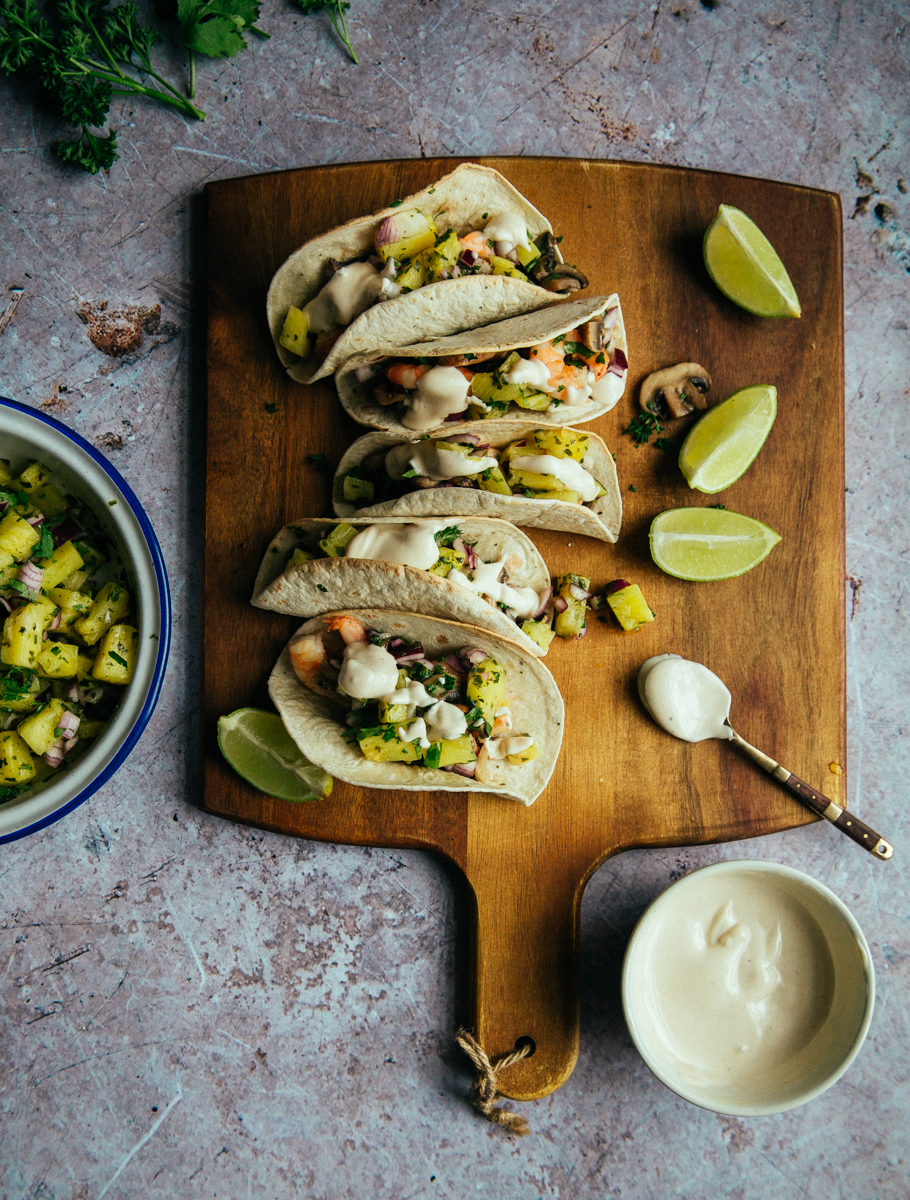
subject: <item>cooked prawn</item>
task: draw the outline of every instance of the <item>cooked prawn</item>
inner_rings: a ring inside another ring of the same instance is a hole
[[[425,366],[406,362],[399,362],[384,368],[384,373],[387,379],[395,385],[410,390],[416,389],[418,380],[429,368]]]
[[[359,621],[349,615],[341,615],[329,618],[324,621],[328,629],[338,631],[346,645],[358,642],[364,642],[368,640],[367,631]]]
[[[479,258],[488,259],[493,256],[493,248],[489,240],[485,238],[482,232],[475,231],[459,239],[459,241],[463,249],[475,253]]]
[[[316,673],[321,665],[325,662],[326,656],[321,634],[301,635],[289,645],[289,655],[292,666],[299,680],[306,685],[310,686]]]

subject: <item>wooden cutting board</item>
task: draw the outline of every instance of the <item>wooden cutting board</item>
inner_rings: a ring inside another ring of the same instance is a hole
[[[600,587],[618,576],[640,583],[658,619],[632,636],[592,617],[585,641],[555,641],[547,660],[567,703],[567,732],[552,783],[531,809],[493,796],[372,791],[339,784],[325,802],[297,805],[267,798],[230,771],[216,749],[216,719],[243,705],[268,706],[266,677],[298,622],[250,607],[251,586],[263,551],[278,527],[301,516],[330,515],[330,474],[313,469],[306,456],[324,453],[332,467],[362,430],[345,416],[328,381],[308,388],[289,381],[272,348],[263,307],[270,277],[288,254],[309,238],[427,185],[462,160],[418,160],[322,167],[235,179],[208,185],[208,373],[204,663],[204,806],[209,812],[295,836],[352,844],[422,848],[440,853],[461,868],[473,898],[472,1010],[462,1015],[491,1056],[532,1037],[537,1051],[505,1072],[501,1086],[516,1100],[542,1097],[566,1081],[577,1058],[579,913],[585,883],[606,858],[629,847],[688,845],[750,837],[806,823],[811,816],[753,764],[722,743],[683,744],[658,730],[639,705],[634,680],[644,658],[671,651],[711,666],[731,687],[736,730],[836,800],[843,780],[829,765],[845,764],[844,445],[841,209],[836,194],[743,177],[652,165],[537,158],[478,159],[502,171],[564,234],[563,252],[590,276],[590,294],[620,292],[629,339],[630,383],[616,410],[590,424],[615,453],[626,513],[617,545],[559,533],[530,531],[554,574],[573,570]],[[650,370],[682,360],[696,360],[710,372],[719,398],[753,382],[774,384],[779,392],[778,420],[754,467],[720,497],[689,491],[670,452],[635,446],[622,430],[637,408],[638,384]],[[668,508],[716,502],[761,520],[783,536],[764,564],[740,579],[692,585],[661,574],[648,555],[648,529],[653,516]],[[733,306],[712,285],[702,263],[702,236],[721,201],[741,208],[754,218],[781,254],[803,304],[802,320],[760,320]]]

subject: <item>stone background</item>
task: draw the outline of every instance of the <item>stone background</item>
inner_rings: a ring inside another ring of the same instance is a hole
[[[60,131],[21,87],[0,83],[0,312],[12,286],[26,291],[0,342],[0,384],[5,394],[55,414],[103,449],[135,488],[159,530],[174,589],[175,643],[163,699],[138,749],[115,780],[65,821],[0,854],[0,1196],[5,1200],[90,1200],[156,1197],[493,1197],[764,1198],[907,1200],[910,1150],[907,1044],[910,955],[906,865],[908,524],[910,185],[907,7],[883,2],[688,0],[674,4],[354,0],[350,18],[361,66],[348,63],[324,14],[306,17],[287,0],[266,0],[262,23],[273,35],[233,60],[201,63],[199,97],[209,119],[196,125],[146,104],[114,106],[123,156],[108,175],[71,173],[48,149]],[[456,880],[426,855],[307,844],[226,824],[194,806],[199,472],[199,196],[206,180],[278,168],[394,155],[564,154],[665,162],[760,175],[839,191],[846,220],[849,803],[897,844],[895,862],[881,866],[827,827],[812,827],[750,843],[681,851],[630,852],[604,865],[589,885],[583,912],[582,1042],[578,1069],[559,1093],[524,1107],[535,1135],[517,1142],[478,1119],[465,1101],[470,1079],[450,1041],[464,986],[461,897]],[[718,859],[758,856],[788,862],[826,882],[853,908],[873,947],[880,997],[870,1039],[843,1082],[807,1107],[769,1119],[733,1119],[702,1112],[668,1093],[643,1066],[623,1026],[617,986],[624,942],[643,907],[681,873]],[[98,305],[105,301],[144,337],[135,352],[116,359],[102,353]]]

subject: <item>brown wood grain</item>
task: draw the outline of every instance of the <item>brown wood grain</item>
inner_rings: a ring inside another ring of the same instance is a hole
[[[306,387],[289,382],[274,353],[265,320],[264,297],[273,271],[302,241],[430,183],[461,160],[421,160],[314,168],[219,182],[208,187],[209,306],[203,737],[205,809],[223,816],[296,836],[355,844],[420,847],[443,854],[463,871],[474,901],[472,1004],[468,1019],[490,1055],[506,1052],[524,1035],[535,1039],[536,1053],[507,1070],[502,1085],[513,1098],[541,1097],[565,1082],[578,1054],[578,916],[585,882],[606,857],[629,847],[683,845],[749,837],[801,824],[814,818],[760,769],[718,741],[688,745],[663,734],[641,709],[634,686],[638,666],[651,654],[672,651],[705,663],[724,679],[734,695],[733,719],[744,736],[824,790],[842,782],[828,764],[845,765],[844,486],[841,213],[837,195],[760,180],[670,167],[575,160],[479,159],[500,170],[552,220],[568,259],[590,275],[592,293],[619,291],[629,337],[630,387],[615,411],[590,424],[615,453],[626,513],[616,546],[576,536],[530,531],[554,574],[572,569],[600,586],[619,576],[640,583],[658,619],[632,636],[593,618],[584,642],[555,642],[547,660],[567,702],[567,735],[550,787],[531,809],[493,796],[369,791],[340,784],[323,803],[297,805],[270,799],[248,787],[220,758],[215,739],[217,717],[243,705],[267,705],[266,677],[297,622],[250,607],[250,592],[260,557],[278,526],[301,516],[330,515],[330,477],[307,464],[308,453],[325,453],[333,466],[362,429],[345,417],[329,383]],[[652,369],[681,360],[697,360],[711,373],[719,397],[760,381],[778,387],[780,415],[751,471],[719,497],[689,491],[670,452],[636,447],[620,432],[635,410],[638,383]],[[690,585],[663,575],[650,560],[647,534],[652,517],[666,508],[714,503],[757,517],[782,534],[782,542],[761,566],[741,579]],[[720,201],[740,207],[755,219],[781,253],[803,304],[800,321],[756,319],[728,302],[711,284],[701,260],[701,238]]]

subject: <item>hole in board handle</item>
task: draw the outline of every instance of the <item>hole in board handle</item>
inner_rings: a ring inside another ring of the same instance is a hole
[[[529,1036],[525,1035],[517,1038],[514,1047],[515,1052],[527,1046],[528,1048],[525,1058],[531,1058],[536,1053],[536,1042]]]

